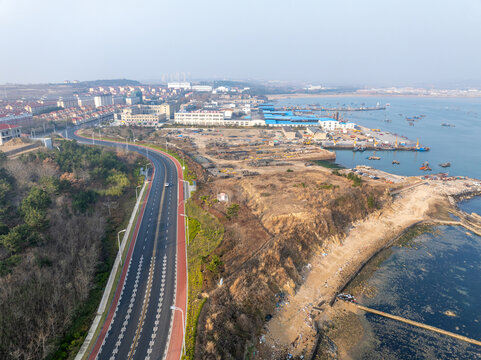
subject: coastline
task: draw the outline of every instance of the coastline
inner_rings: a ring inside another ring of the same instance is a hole
[[[361,98],[363,97],[392,98],[396,97],[403,98],[419,98],[454,99],[458,99],[462,98],[471,99],[480,99],[480,96],[466,96],[444,95],[425,95],[403,94],[374,94],[370,93],[368,94],[350,93],[328,94],[318,94],[296,93],[290,94],[278,94],[266,95],[269,101],[273,100],[277,100],[293,98],[327,98],[350,97],[357,97]]]
[[[393,198],[392,202],[352,227],[340,245],[331,246],[323,253],[314,255],[311,260],[311,269],[297,290],[296,294],[289,298],[287,305],[275,314],[272,320],[267,324],[265,333],[266,345],[296,355],[311,354],[319,339],[318,327],[336,317],[336,311],[332,306],[338,293],[344,289],[370,260],[383,250],[389,247],[415,226],[425,223],[446,223],[450,221],[449,213],[458,213],[462,212],[457,208],[455,198],[468,196],[466,189],[479,182],[470,179],[465,183],[459,181],[446,184],[434,181],[412,188],[407,188],[401,196],[397,195]],[[477,190],[469,192],[470,196],[480,195],[479,184]],[[299,337],[306,340],[301,344]]]

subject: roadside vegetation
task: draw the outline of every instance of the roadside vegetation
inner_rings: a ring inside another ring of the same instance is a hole
[[[181,154],[173,150],[160,145],[154,144],[150,142],[146,142],[145,136],[142,136],[142,133],[139,132],[135,138],[132,129],[116,128],[118,129],[112,128],[108,131],[113,131],[117,130],[123,134],[129,141],[133,142],[134,138],[136,141],[135,145],[140,145],[148,147],[152,149],[159,150],[167,153],[177,159],[183,168],[183,178],[191,184],[196,180],[196,176],[194,172],[189,170],[188,162],[183,159]],[[114,134],[105,134],[99,137],[96,133],[95,139],[110,141],[126,141],[121,137],[119,138],[120,135],[115,136]],[[92,136],[92,130],[83,130],[80,135],[91,138]],[[158,138],[157,142],[161,143],[162,138]]]
[[[187,316],[186,335],[185,341],[186,347],[186,352],[185,359],[194,359],[197,328],[198,319],[206,298],[202,296],[202,291],[206,278],[213,279],[217,279],[219,271],[223,264],[217,255],[212,255],[213,250],[217,248],[223,239],[224,229],[219,220],[201,208],[191,200],[186,202],[186,211],[188,215],[189,240],[190,242],[187,249],[188,253],[188,275],[189,287]]]
[[[133,154],[117,153],[105,149],[78,145],[74,142],[61,141],[56,150],[30,153],[17,159],[2,159],[0,166],[0,359],[60,359],[73,358],[84,339],[99,302],[117,250],[116,241],[116,231],[125,223],[135,199],[134,187],[143,180],[139,175],[140,158]]]

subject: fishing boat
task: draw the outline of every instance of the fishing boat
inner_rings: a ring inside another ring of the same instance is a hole
[[[419,145],[419,139],[418,137],[415,150],[421,152],[429,151],[431,149],[428,147],[424,147]]]
[[[442,123],[441,126],[448,127],[455,127],[455,125],[453,124],[446,123]]]
[[[425,171],[429,171],[433,170],[429,167],[429,164],[426,160],[426,163],[425,161],[419,169]]]
[[[452,166],[451,165],[451,164],[450,162],[446,162],[446,163],[439,164],[439,166],[444,168]]]
[[[380,160],[381,158],[377,156],[372,156],[368,157],[368,160]]]
[[[398,165],[401,163],[399,161],[395,160],[394,161],[393,159],[392,164]]]

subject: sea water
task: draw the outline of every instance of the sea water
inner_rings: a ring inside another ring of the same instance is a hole
[[[341,117],[346,120],[373,129],[378,129],[399,135],[399,142],[402,135],[415,142],[419,139],[420,145],[431,147],[429,152],[386,151],[377,151],[375,155],[381,157],[381,160],[367,160],[369,156],[373,155],[374,151],[356,152],[349,150],[336,151],[336,162],[346,167],[352,168],[358,165],[368,165],[392,173],[411,176],[425,174],[420,168],[424,162],[428,161],[434,173],[439,172],[447,172],[451,175],[458,175],[481,178],[481,99],[451,98],[389,97],[326,97],[322,98],[308,98],[282,99],[274,104],[278,106],[318,104],[323,107],[339,108],[344,107],[371,107],[379,105],[391,104],[384,110],[340,112]],[[425,115],[410,126],[405,117]],[[443,168],[438,165],[450,161],[451,167]],[[443,127],[441,123],[449,123],[456,127]],[[397,165],[392,164],[392,160],[397,160],[401,163]]]
[[[420,322],[481,341],[481,238],[468,232],[463,227],[437,226],[405,243],[396,245],[382,252],[362,270],[347,289],[355,294],[361,303],[373,308]],[[389,103],[387,110],[348,112],[340,113],[344,119],[366,127],[379,129],[403,136],[429,147],[430,152],[377,151],[376,155],[382,158],[378,161],[371,161],[367,159],[373,152],[336,151],[336,163],[350,168],[359,165],[369,165],[388,172],[409,176],[426,174],[418,168],[427,160],[434,172],[447,172],[451,175],[466,176],[481,179],[481,99],[452,98],[388,97],[323,97],[325,98],[284,99],[279,101],[276,106],[318,104],[325,107],[355,107]],[[455,339],[372,314],[366,314],[368,339],[353,349],[350,355],[355,359],[481,359],[481,348]],[[459,203],[460,210],[481,214],[481,197]],[[411,126],[404,118],[425,115]],[[443,168],[438,165],[450,161],[451,167]],[[441,123],[449,123],[456,127],[442,127]],[[394,159],[399,161],[401,165],[392,165]]]
[[[481,339],[481,237],[474,235],[467,236],[463,227],[435,226],[428,232],[418,236],[406,243],[395,245],[377,257],[386,257],[374,269],[366,267],[346,290],[352,292],[363,305],[475,339]],[[371,334],[369,341],[352,350],[352,357],[356,359],[481,359],[481,348],[453,338],[372,314],[366,314]],[[360,288],[358,282],[364,282]],[[370,289],[365,292],[358,289]]]

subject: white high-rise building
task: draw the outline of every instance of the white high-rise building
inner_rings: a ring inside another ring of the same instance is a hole
[[[95,107],[99,107],[113,105],[113,99],[111,94],[102,94],[104,95],[97,96],[96,95],[94,99],[95,105]]]

